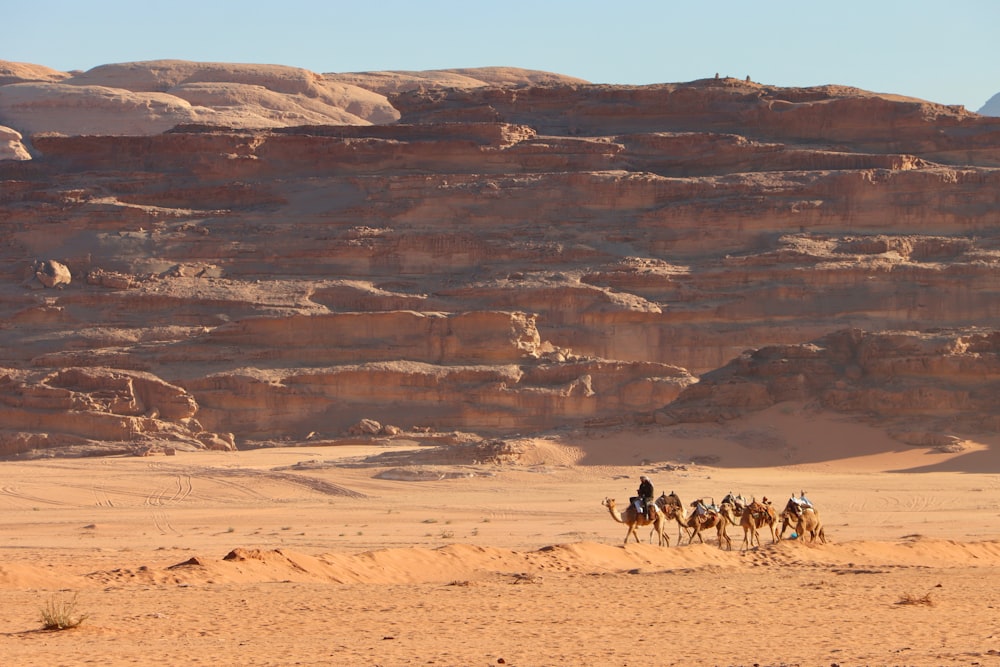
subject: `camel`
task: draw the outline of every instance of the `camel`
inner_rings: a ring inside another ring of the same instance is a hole
[[[669,495],[664,492],[656,499],[655,503],[664,514],[666,521],[672,520],[677,512],[683,515],[683,504],[676,493],[673,490]],[[677,541],[678,545],[681,543],[682,537],[681,529],[684,527],[679,525]],[[690,531],[686,528],[684,528],[683,536],[690,537]]]
[[[731,550],[731,541],[726,532],[726,525],[730,523],[736,525],[731,504],[719,510],[710,510],[700,515],[694,512],[690,516],[684,517],[683,507],[674,513],[673,517],[681,528],[692,531],[689,537],[688,544],[693,543],[694,537],[698,537],[700,542],[704,545],[704,540],[701,534],[703,530],[710,528],[716,528],[720,548],[726,543],[727,549]]]
[[[754,498],[746,505],[740,517],[740,525],[744,531],[744,538],[741,547],[741,552],[746,548],[753,548],[755,540],[758,547],[760,546],[758,530],[767,524],[773,543],[777,542],[777,513],[765,495],[761,503]]]
[[[826,543],[825,532],[817,511],[813,508],[806,508],[797,513],[782,512],[782,526],[780,538],[783,534],[786,527],[794,524],[794,529],[800,538],[804,538],[808,534],[810,542],[815,542],[818,536],[821,543]]]
[[[607,507],[613,519],[617,522],[626,524],[628,528],[623,544],[627,544],[630,536],[634,536],[636,543],[640,542],[636,529],[640,526],[652,525],[654,532],[659,536],[659,546],[669,546],[669,538],[664,531],[665,517],[659,507],[654,503],[650,505],[654,513],[654,518],[651,520],[636,510],[631,504],[622,512],[616,512],[615,500],[607,497],[602,504]]]
[[[734,514],[737,518],[741,518],[745,507],[749,504],[742,495],[735,495],[730,491],[722,500],[721,504],[729,503],[733,508]]]
[[[797,500],[792,495],[781,514],[782,523],[778,539],[782,539],[786,528],[791,525],[795,526],[794,530],[801,539],[808,534],[810,542],[815,542],[816,538],[820,539],[821,543],[825,543],[825,533],[820,519],[818,510],[810,504],[806,505],[802,504],[801,498]]]

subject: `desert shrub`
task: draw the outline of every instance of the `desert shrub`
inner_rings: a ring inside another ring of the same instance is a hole
[[[58,598],[53,595],[40,610],[40,618],[44,630],[63,630],[77,627],[87,618],[87,614],[79,613],[78,608],[78,597],[75,593],[71,599]]]
[[[930,597],[930,592],[922,596],[917,596],[910,593],[904,593],[903,595],[897,603],[903,605],[920,605],[933,606],[934,603]]]

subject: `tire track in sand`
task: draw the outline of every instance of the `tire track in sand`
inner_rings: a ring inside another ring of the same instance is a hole
[[[179,473],[174,475],[171,483],[147,495],[144,504],[151,508],[151,517],[156,528],[162,534],[181,534],[172,524],[165,508],[173,504],[179,503],[192,494],[194,488],[191,475]]]

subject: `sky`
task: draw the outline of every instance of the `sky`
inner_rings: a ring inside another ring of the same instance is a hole
[[[0,60],[38,64],[64,71],[85,70],[104,64],[162,59],[290,65],[320,73],[383,70],[419,70],[491,66],[511,66],[555,72],[599,83],[635,85],[689,81],[721,74],[777,86],[848,85],[875,92],[899,94],[977,110],[1000,89],[1000,0],[757,0],[617,0],[506,0],[502,1],[456,0],[175,0],[167,3],[126,0],[1,0]]]

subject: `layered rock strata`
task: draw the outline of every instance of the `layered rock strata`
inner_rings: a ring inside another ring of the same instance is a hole
[[[60,433],[93,444],[131,442],[117,427],[175,436],[191,443],[335,436],[365,417],[409,429],[469,430],[492,436],[576,425],[726,417],[732,407],[699,394],[714,384],[696,382],[753,349],[795,349],[840,331],[916,331],[1000,327],[995,285],[1000,266],[1000,121],[955,108],[839,87],[784,89],[726,79],[646,87],[559,84],[388,92],[401,120],[389,124],[244,128],[184,124],[154,136],[32,134],[33,159],[0,161],[0,221],[3,231],[0,307],[9,420],[3,421],[5,455],[51,445]],[[799,375],[832,387],[788,390],[838,409],[863,410],[863,400],[829,398],[847,372],[795,370],[765,392],[744,382],[749,407],[780,400],[782,381],[794,389]],[[165,418],[163,408],[132,398],[101,402],[93,394],[120,393],[124,376],[153,379],[189,398],[192,413]],[[63,387],[58,402],[39,405],[16,397],[51,394],[53,373],[87,373],[103,380]],[[71,283],[46,289],[32,270],[44,260],[59,261],[73,274]],[[869,389],[898,376],[874,365],[863,370]],[[98,415],[120,426],[80,428],[77,413]],[[42,419],[64,409],[73,420]]]

